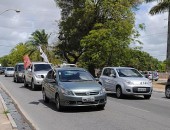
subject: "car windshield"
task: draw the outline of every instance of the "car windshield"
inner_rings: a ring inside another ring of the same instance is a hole
[[[7,71],[14,71],[14,68],[7,68]]]
[[[49,71],[51,69],[51,65],[49,64],[35,64],[34,67],[34,71]]]
[[[18,65],[18,71],[24,71],[24,65]]]
[[[116,70],[119,75],[119,77],[144,77],[135,69],[126,68],[122,68],[120,69],[116,69]]]
[[[87,72],[82,70],[61,70],[58,72],[59,78],[59,80],[62,82],[74,82],[77,81],[75,82],[88,81],[93,81],[94,80],[92,76]]]

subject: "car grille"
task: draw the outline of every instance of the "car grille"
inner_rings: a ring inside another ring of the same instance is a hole
[[[134,87],[133,90],[134,93],[149,93],[151,89],[152,88],[144,87]],[[147,90],[145,91],[138,91],[138,88],[145,88]]]
[[[85,96],[94,95],[98,95],[99,93],[99,91],[95,92],[76,92],[75,95],[78,96]]]

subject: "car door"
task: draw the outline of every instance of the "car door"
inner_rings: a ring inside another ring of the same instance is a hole
[[[110,78],[109,77],[110,73],[109,75],[110,68],[105,68],[101,77],[102,79],[102,83],[106,90],[110,90]]]
[[[116,71],[112,68],[109,70],[110,72],[109,78],[108,76],[110,82],[109,83],[109,90],[112,91],[116,92],[116,82],[117,84],[116,79]]]
[[[50,77],[48,82],[49,92],[50,95],[52,100],[55,100],[56,86],[56,82],[55,73],[52,69],[51,71],[51,77]]]
[[[42,86],[43,84],[43,86],[45,90],[46,96],[51,99],[52,97],[50,93],[50,83],[49,83],[51,78],[52,70],[48,72],[47,75],[44,80]]]

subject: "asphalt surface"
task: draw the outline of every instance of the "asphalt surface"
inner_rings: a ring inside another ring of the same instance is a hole
[[[100,111],[95,108],[91,107],[81,108],[72,108],[67,109],[63,112],[57,112],[55,108],[55,103],[44,104],[42,99],[42,95],[41,91],[33,91],[27,88],[23,88],[23,83],[14,83],[12,77],[5,77],[2,75],[0,75],[0,82],[1,84],[11,96],[14,100],[22,112],[37,130],[97,130],[145,130],[143,129],[150,130],[170,130],[170,99],[165,99],[164,93],[158,92],[154,92],[150,100],[146,100],[141,96],[136,97],[132,96],[133,97],[127,97],[123,99],[117,99],[112,93],[108,93],[108,98],[105,110]]]

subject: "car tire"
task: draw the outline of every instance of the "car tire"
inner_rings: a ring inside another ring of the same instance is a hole
[[[16,82],[15,80],[15,76],[14,75],[13,81]]]
[[[15,81],[17,84],[18,82],[18,78],[16,76]]]
[[[45,91],[43,89],[42,93],[43,95],[43,99],[44,103],[49,103],[49,99],[46,95]]]
[[[167,86],[165,90],[165,94],[166,98],[170,98],[170,86]]]
[[[144,95],[145,100],[146,99],[150,99],[151,97],[151,95]]]
[[[31,83],[31,87],[32,91],[35,91],[36,87],[35,83],[34,85],[34,80],[32,79]]]
[[[25,78],[24,79],[24,87],[28,87],[28,85]]]
[[[116,97],[120,99],[123,98],[122,90],[120,86],[116,88]]]
[[[100,110],[104,110],[105,106],[106,105],[99,105],[96,107]]]
[[[62,106],[60,104],[60,99],[58,93],[55,98],[56,107],[57,111],[62,111]]]

